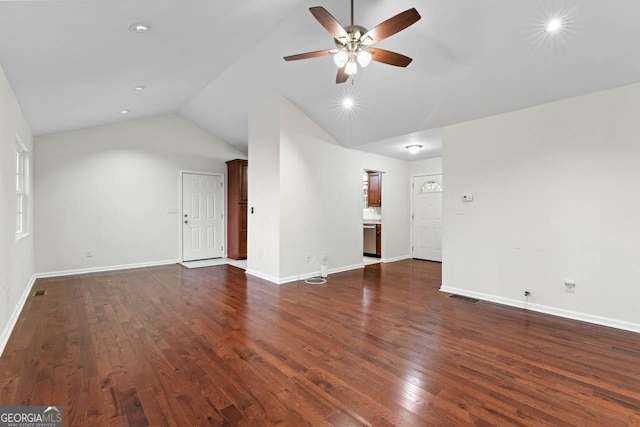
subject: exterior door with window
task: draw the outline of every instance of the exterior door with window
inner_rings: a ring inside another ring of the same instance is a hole
[[[442,175],[426,175],[413,177],[413,254],[413,258],[442,262]]]
[[[223,215],[224,211],[224,196],[223,179],[221,175],[213,175],[182,173],[182,186],[183,204],[182,208],[183,246],[183,261],[189,261],[222,257],[224,241]]]

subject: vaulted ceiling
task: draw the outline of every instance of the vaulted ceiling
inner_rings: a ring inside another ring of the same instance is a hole
[[[43,1],[0,1],[0,60],[34,133],[46,134],[167,113],[178,112],[226,142],[246,151],[248,112],[276,94],[283,94],[346,147],[407,159],[412,158],[401,148],[413,141],[425,145],[421,157],[437,156],[440,150],[442,126],[640,81],[640,2],[633,0],[607,2],[600,0],[393,0],[355,0],[355,22],[369,29],[405,9],[415,7],[423,17],[416,24],[377,45],[412,57],[414,61],[405,69],[377,63],[359,71],[353,83],[335,85],[336,67],[330,57],[285,63],[282,56],[334,47],[332,38],[307,10],[312,6],[323,6],[345,25],[349,23],[349,0],[245,0],[241,1],[181,0],[47,0]],[[545,31],[546,22],[555,16],[562,19],[565,27],[553,36]],[[152,30],[139,35],[128,30],[132,23],[146,23]],[[346,111],[340,103],[345,96],[354,97],[355,107]],[[133,91],[134,86],[145,86],[143,91]]]

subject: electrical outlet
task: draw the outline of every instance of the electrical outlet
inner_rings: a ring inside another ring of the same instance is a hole
[[[93,257],[93,253],[92,249],[86,249],[85,254],[85,255],[87,258],[91,258]]]
[[[6,287],[7,301],[10,301],[11,297],[10,286],[8,286]]]
[[[325,262],[328,260],[328,255],[326,251],[322,253],[322,261]]]
[[[312,254],[306,254],[305,257],[305,261],[306,263],[310,263],[312,258],[311,255]]]

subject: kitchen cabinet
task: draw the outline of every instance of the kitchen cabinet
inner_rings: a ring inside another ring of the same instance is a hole
[[[382,173],[374,171],[367,171],[368,178],[367,193],[367,207],[382,207],[381,194],[382,196],[381,189]]]
[[[227,162],[227,174],[228,178],[227,195],[228,210],[227,219],[227,254],[228,258],[239,260],[247,258],[247,219],[248,183],[247,179],[248,161],[243,159],[236,159]]]

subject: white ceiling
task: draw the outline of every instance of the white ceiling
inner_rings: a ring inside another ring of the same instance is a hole
[[[245,0],[241,1],[181,0],[52,0],[44,1],[0,1],[0,61],[35,134],[43,134],[174,112],[178,112],[223,140],[246,151],[248,112],[276,94],[283,94],[346,147],[407,159],[440,156],[442,126],[640,81],[640,2],[636,0],[454,0],[355,0],[356,23],[369,28],[406,9],[416,6],[423,19],[376,46],[411,56],[415,60],[405,69],[374,63],[356,75],[355,84],[335,85],[336,68],[330,57],[285,63],[282,56],[333,47],[332,38],[308,12],[310,6],[323,6],[345,25],[349,23],[349,0]],[[544,31],[545,21],[554,16],[565,18],[566,28],[554,37]],[[426,146],[417,157],[410,156],[401,148],[413,142]],[[149,33],[135,34],[127,30],[134,21],[151,25]],[[348,112],[339,103],[344,95],[354,96],[357,105]],[[139,84],[147,87],[142,93],[131,90]],[[131,109],[131,114],[120,115],[122,109]]]

